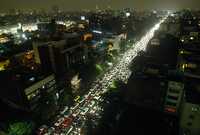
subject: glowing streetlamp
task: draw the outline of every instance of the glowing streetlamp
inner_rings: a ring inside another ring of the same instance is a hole
[[[85,16],[81,16],[81,20],[85,20],[86,19]]]
[[[131,15],[130,12],[126,12],[126,17],[129,17]]]
[[[184,42],[184,39],[181,39],[181,42]]]

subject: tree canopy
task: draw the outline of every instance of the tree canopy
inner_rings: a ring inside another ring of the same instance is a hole
[[[13,123],[9,125],[8,134],[9,135],[31,135],[33,130],[33,123],[27,122],[15,122],[17,123]]]

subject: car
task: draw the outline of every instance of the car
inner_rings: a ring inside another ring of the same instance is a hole
[[[90,101],[92,97],[92,96],[89,95],[87,98],[87,101]]]
[[[94,114],[95,114],[95,111],[97,110],[91,109],[89,113]]]
[[[39,135],[45,135],[48,131],[48,127],[46,125],[42,125],[39,129],[36,134]]]
[[[55,122],[57,123],[54,123],[54,126],[59,127],[64,120],[64,118],[62,117]]]
[[[79,115],[80,111],[78,108],[72,115],[73,117],[77,117],[75,116]]]
[[[91,107],[93,107],[96,102],[93,100],[92,100],[88,106]]]
[[[103,98],[99,98],[99,101],[102,102],[104,101]]]
[[[95,96],[94,99],[99,100],[100,96]]]
[[[80,114],[83,115],[84,115],[90,110],[88,109],[90,108],[87,107],[83,108]]]
[[[71,125],[73,120],[71,119],[73,118],[68,117],[63,119],[65,120],[61,123],[62,127],[62,128],[66,128],[70,126]]]
[[[62,114],[63,115],[69,113],[67,112],[69,109],[70,108],[66,106],[60,114]]]

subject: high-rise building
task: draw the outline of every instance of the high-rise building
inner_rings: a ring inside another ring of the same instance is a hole
[[[85,63],[87,60],[87,47],[83,45],[83,44],[81,41],[81,37],[77,34],[67,34],[65,40],[56,41],[48,42],[42,45],[39,45],[38,47],[41,64],[43,71],[48,72],[54,72],[57,78],[61,78],[64,79],[67,72],[68,74],[70,68],[74,70],[77,65],[83,63]]]
[[[28,105],[27,103],[28,107],[32,110],[35,110],[37,108],[37,104],[39,100],[39,99],[41,96],[41,94],[45,93],[46,95],[51,94],[53,94],[56,101],[57,98],[58,100],[59,95],[58,88],[56,84],[55,77],[54,75],[49,75],[51,76],[48,76],[42,80],[35,83],[29,87],[28,86],[25,90],[24,88],[24,92]]]
[[[196,135],[200,134],[200,130],[199,126],[200,116],[199,114],[200,110],[200,96],[199,89],[200,85],[199,84],[199,80],[195,79],[191,79],[186,83],[185,88],[185,90],[182,108],[181,112],[182,112],[180,116],[180,132],[183,134],[187,134]]]
[[[48,76],[41,76],[42,79],[39,80],[39,79],[33,76],[28,75],[16,74],[9,71],[6,72],[1,74],[3,76],[0,78],[2,87],[1,90],[1,100],[13,108],[23,110],[25,110],[29,112],[34,112],[35,108],[36,110],[40,99],[43,98],[42,95],[44,92],[47,96],[48,94],[52,95],[53,93],[55,100],[55,102],[58,96],[59,96],[58,89],[55,79],[55,77],[53,74]],[[4,82],[9,81],[9,85]]]
[[[157,62],[155,63],[162,65],[164,65],[168,67],[175,68],[177,63],[178,45],[178,39],[175,37],[171,35],[167,34],[159,34],[162,35],[157,38],[153,38],[148,45],[146,51],[147,49],[146,56],[150,56],[154,58]]]

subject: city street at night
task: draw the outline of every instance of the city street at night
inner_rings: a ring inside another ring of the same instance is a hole
[[[133,135],[145,135],[149,134],[156,135],[200,135],[200,17],[199,0],[184,1],[154,0],[106,0],[100,1],[84,0],[70,0],[66,1],[54,0],[37,1],[29,0],[2,0],[0,7],[0,108],[0,135]]]
[[[68,134],[72,135],[81,134],[81,128],[84,124],[86,117],[88,113],[92,113],[92,116],[97,117],[101,117],[102,108],[99,104],[101,103],[99,102],[104,102],[104,99],[100,96],[105,93],[114,80],[119,79],[125,81],[127,81],[131,73],[129,72],[131,72],[128,68],[129,65],[132,60],[138,54],[136,53],[142,50],[145,50],[146,46],[151,39],[154,35],[154,32],[159,29],[160,24],[163,23],[166,18],[166,17],[163,19],[152,28],[134,45],[122,55],[122,57],[116,65],[106,73],[104,74],[102,78],[99,78],[94,82],[92,84],[93,87],[91,87],[88,93],[84,96],[82,100],[73,107],[70,108],[69,111],[66,116],[64,115],[62,116],[55,122],[53,127],[50,127],[50,132],[56,132],[60,134],[62,133],[64,134]],[[70,125],[65,125],[66,121],[70,121],[67,123]]]

